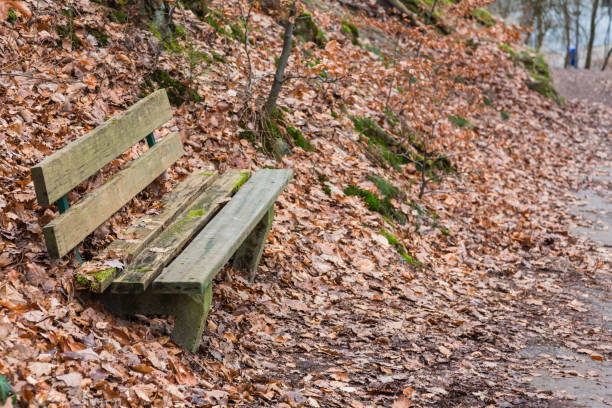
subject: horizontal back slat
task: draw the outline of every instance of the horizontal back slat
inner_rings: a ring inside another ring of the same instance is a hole
[[[247,237],[287,185],[292,177],[292,170],[281,170],[263,169],[256,172],[244,185],[232,199],[207,225],[193,240],[162,272],[154,281],[152,285],[154,291],[161,293],[179,293],[202,294],[207,286],[218,272]]]
[[[177,133],[172,133],[153,146],[140,157],[132,162],[123,170],[43,228],[47,250],[52,257],[58,258],[63,256],[67,253],[132,198],[152,182],[183,154],[183,149],[180,137]]]
[[[89,177],[172,117],[172,113],[165,90],[161,89],[141,100],[127,110],[110,119],[84,136],[79,138],[47,158],[31,169],[32,176],[38,201],[41,206],[48,206],[63,196],[84,180]]]

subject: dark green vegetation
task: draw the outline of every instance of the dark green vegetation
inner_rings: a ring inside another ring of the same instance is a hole
[[[62,13],[66,19],[65,24],[56,24],[56,31],[60,38],[68,38],[71,42],[71,48],[75,50],[82,47],[82,43],[78,36],[75,34],[74,21],[75,13],[72,8],[67,8],[62,10]],[[105,47],[110,43],[108,41],[110,37],[103,28],[88,25],[85,28],[87,32],[97,39],[98,46]],[[61,40],[56,44],[60,47],[63,45]],[[11,15],[9,12],[9,20]]]
[[[563,98],[559,96],[553,84],[549,68],[541,54],[537,54],[533,52],[523,50],[517,53],[514,49],[505,44],[499,44],[500,48],[508,52],[515,64],[522,64],[524,68],[528,71],[531,77],[531,81],[527,84],[529,88],[545,96],[550,98],[559,104],[563,104]]]
[[[245,32],[243,28],[239,25],[228,20],[220,11],[216,10],[212,10],[205,16],[204,20],[220,34],[241,42],[245,42]],[[250,42],[252,43],[252,39]]]
[[[314,147],[311,144],[303,135],[301,131],[292,126],[287,126],[287,134],[294,140],[295,145],[307,151],[311,152],[315,151]]]
[[[359,38],[359,32],[357,28],[354,23],[353,23],[349,20],[345,18],[342,22],[341,28],[342,32],[348,36],[351,40],[352,44],[356,45],[360,45]]]
[[[0,375],[0,403],[5,404],[8,398],[12,395],[12,401],[14,405],[16,402],[16,396],[12,394],[11,386],[10,385],[7,379],[2,375]]]
[[[323,174],[317,171],[317,174],[318,180],[321,185],[323,190],[326,195],[331,196],[331,189],[329,185],[328,186],[329,180],[329,178]]]
[[[179,80],[173,77],[170,72],[160,69],[156,69],[146,78],[142,96],[154,91],[153,82],[157,83],[160,88],[165,88],[170,102],[173,106],[178,106],[187,101],[199,102],[201,98],[198,92]]]
[[[376,122],[369,118],[364,118],[351,116],[355,129],[360,132],[367,142],[369,151],[378,158],[378,161],[391,167],[401,173],[401,165],[406,164],[410,161],[403,155],[407,153],[407,148],[400,143],[383,129]]]
[[[108,45],[108,41],[109,37],[103,29],[95,27],[88,27],[88,31],[91,35],[95,37],[97,41],[100,46],[105,47]]]
[[[8,22],[12,24],[17,20],[17,16],[14,11],[13,9],[9,9],[7,19]]]
[[[405,194],[402,192],[395,186],[383,178],[371,174],[367,176],[368,180],[372,181],[376,185],[379,192],[385,197],[392,199],[397,199],[404,198]]]
[[[387,239],[388,243],[392,245],[404,260],[410,264],[415,265],[420,265],[421,263],[410,255],[408,253],[405,246],[391,233],[384,229],[380,229],[380,233]]]
[[[149,29],[153,34],[160,42],[165,51],[170,53],[179,54],[185,51],[182,46],[179,42],[179,38],[181,37],[181,33],[183,33],[183,40],[184,38],[184,29],[182,32],[178,25],[174,33],[169,29],[165,36],[162,33],[154,24],[149,24]]]
[[[62,9],[62,13],[66,18],[66,24],[60,24],[56,25],[56,31],[61,38],[68,38],[71,42],[72,49],[76,49],[80,48],[82,44],[80,40],[76,35],[74,31],[74,23],[73,25],[74,17],[74,12],[72,8]],[[60,48],[62,44],[61,40],[57,43]]]
[[[318,47],[323,47],[327,41],[325,34],[316,24],[310,12],[304,12],[296,18],[295,27],[294,32],[295,36],[304,42],[308,42],[313,41]]]
[[[479,25],[486,27],[492,27],[497,23],[493,17],[486,9],[481,8],[477,8],[472,10],[471,14],[473,18],[477,21]]]
[[[510,118],[510,114],[504,110],[502,109],[500,112],[501,118],[504,120],[508,120]]]
[[[449,121],[454,124],[458,127],[464,127],[468,129],[474,129],[474,125],[467,119],[461,116],[457,115],[458,116],[449,116]]]
[[[399,210],[395,208],[391,202],[391,199],[400,198],[401,195],[399,189],[383,179],[373,175],[369,175],[368,179],[374,182],[382,196],[382,199],[376,194],[367,190],[362,189],[355,185],[350,185],[344,189],[344,194],[351,196],[358,196],[365,202],[370,210],[379,213],[392,224],[391,220],[395,220],[403,226],[407,220],[406,215]]]

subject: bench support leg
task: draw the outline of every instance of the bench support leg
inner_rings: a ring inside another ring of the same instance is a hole
[[[207,316],[209,311],[212,299],[212,284],[209,284],[202,295],[176,295],[175,325],[171,337],[173,341],[184,348],[193,352],[196,352],[201,341],[202,334]]]
[[[255,277],[256,271],[262,255],[264,246],[274,217],[274,207],[271,207],[266,213],[261,220],[239,248],[234,255],[233,266],[234,270],[247,271],[249,274],[249,282],[253,282]]]
[[[109,311],[121,316],[127,316],[135,314],[150,315],[175,315],[175,325],[171,335],[173,341],[184,348],[193,352],[197,351],[200,343],[202,334],[212,299],[212,284],[209,284],[202,295],[174,294],[163,294],[153,293],[149,290],[141,294],[118,295],[107,292],[97,296]]]

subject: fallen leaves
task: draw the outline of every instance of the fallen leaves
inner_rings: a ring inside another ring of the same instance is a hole
[[[329,1],[314,16],[330,37],[324,49],[296,47],[291,69],[300,74],[305,61],[347,80],[318,87],[299,77],[284,88],[279,102],[284,115],[315,146],[315,153],[299,149],[279,162],[264,155],[261,145],[237,137],[247,69],[241,43],[225,37],[178,6],[175,13],[189,40],[181,46],[224,58],[228,63],[203,64],[190,74],[187,53],[160,52],[159,67],[184,75],[205,97],[201,103],[178,106],[172,122],[159,132],[181,131],[186,153],[164,181],[173,184],[205,160],[220,169],[292,166],[297,177],[277,202],[277,214],[254,285],[232,271],[216,284],[202,348],[195,354],[182,352],[168,337],[173,317],[119,319],[74,288],[71,258],[52,263],[46,258],[41,227],[56,216],[56,209],[37,206],[28,168],[137,100],[156,53],[150,31],[109,21],[98,5],[75,1],[74,23],[84,46],[76,49],[71,39],[59,36],[55,27],[68,22],[55,3],[41,2],[35,23],[24,25],[28,3],[0,1],[0,18],[11,7],[20,15],[14,26],[0,25],[4,67],[28,67],[22,76],[0,76],[0,269],[0,368],[26,403],[71,405],[108,400],[117,405],[217,405],[394,406],[479,405],[514,401],[527,406],[533,402],[518,379],[536,363],[519,359],[515,352],[533,339],[572,341],[580,353],[596,363],[609,360],[605,332],[582,330],[577,322],[592,306],[568,284],[588,279],[609,265],[567,232],[567,185],[578,185],[578,167],[601,159],[608,113],[581,105],[556,106],[523,87],[525,73],[500,54],[497,43],[510,41],[515,33],[501,26],[485,33],[458,19],[457,33],[446,37],[410,28],[389,16],[380,16],[368,2],[355,2],[365,13],[356,18],[363,46],[351,45],[339,31],[346,10]],[[370,117],[389,133],[401,138],[400,126],[384,111],[388,93],[390,105],[403,105],[405,126],[418,134],[439,121],[441,134],[430,142],[438,149],[457,149],[452,161],[459,172],[440,183],[441,193],[417,201],[416,168],[408,163],[398,171],[371,159],[349,116]],[[408,196],[392,203],[408,217],[405,225],[394,224],[342,192],[348,184],[366,185],[371,174],[386,178]],[[161,197],[152,188],[136,198],[80,246],[84,253],[95,255],[114,238],[138,239],[121,233],[135,217],[159,210]],[[254,11],[251,54],[260,92],[267,92],[266,74],[273,72],[280,27],[272,17]],[[69,195],[72,204],[144,150],[137,145]],[[380,230],[390,230],[423,265],[419,268],[404,261]],[[88,41],[82,27],[103,23],[111,48]],[[459,129],[448,123],[447,116],[459,114],[478,124],[476,130]],[[216,3],[230,21],[239,20],[237,3]],[[100,264],[121,269],[124,261],[112,257]],[[423,59],[414,60],[414,50],[422,38]],[[431,103],[432,88],[437,88],[442,105]],[[499,120],[500,108],[512,113],[508,122]],[[493,107],[478,103],[486,94]],[[469,193],[454,193],[469,184]],[[478,47],[465,46],[469,37]],[[431,75],[436,64],[440,76]]]
[[[0,0],[0,20],[6,20],[7,17],[11,8],[16,10],[24,16],[29,17],[33,16],[31,12],[25,1],[5,0]]]

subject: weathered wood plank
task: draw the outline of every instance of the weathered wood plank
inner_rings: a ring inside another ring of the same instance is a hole
[[[229,170],[217,179],[211,186],[198,196],[188,208],[178,216],[171,225],[151,242],[147,249],[141,252],[121,275],[112,282],[111,289],[112,293],[142,293],[159,274],[196,234],[200,232],[205,225],[217,212],[223,205],[224,199],[232,195],[235,191],[235,187],[249,176],[249,171]]]
[[[162,211],[154,215],[144,215],[138,219],[112,243],[98,254],[92,261],[84,263],[75,273],[77,282],[81,282],[84,289],[99,293],[105,292],[117,274],[117,269],[106,266],[105,261],[119,259],[123,264],[128,264],[157,236],[184,210],[193,203],[194,199],[212,183],[218,176],[216,171],[210,170],[198,169],[181,182],[161,200],[160,205]]]
[[[167,136],[103,185],[89,194],[75,205],[43,228],[47,249],[50,256],[58,258],[63,256],[80,242],[139,192],[152,182],[183,154],[183,149],[180,137],[176,132]]]
[[[254,174],[233,198],[195,238],[187,248],[167,267],[163,271],[152,284],[153,290],[160,293],[179,293],[202,294],[215,275],[234,253],[261,220],[288,183],[292,176],[292,170],[277,170],[263,169]]]
[[[110,119],[84,136],[79,138],[47,158],[37,165],[31,168],[31,173],[38,201],[41,206],[48,206],[67,193],[83,181],[144,137],[171,118],[172,114],[165,90],[159,90],[136,103],[132,107]]]
[[[167,194],[160,202],[161,212],[154,215],[145,215],[140,218],[105,249],[96,256],[95,260],[114,259],[119,259],[129,262],[162,231],[175,220],[178,215],[194,202],[197,196],[209,187],[218,177],[217,171],[196,170]],[[128,259],[131,255],[132,259]]]

